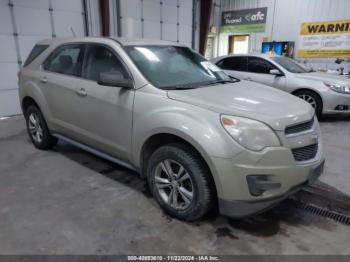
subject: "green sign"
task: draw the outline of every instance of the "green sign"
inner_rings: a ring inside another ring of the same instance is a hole
[[[222,27],[220,31],[223,33],[235,33],[258,32],[265,32],[265,29],[266,25],[264,24],[252,24],[248,25],[234,25],[226,26]]]
[[[245,32],[243,33],[258,32],[265,32],[267,13],[267,7],[262,8],[258,8],[241,10],[231,11],[227,11],[222,13],[222,21],[221,32],[228,33],[240,33]]]

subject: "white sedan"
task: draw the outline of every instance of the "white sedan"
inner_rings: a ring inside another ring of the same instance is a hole
[[[229,75],[236,78],[260,83],[283,90],[299,97],[310,103],[315,109],[317,115],[337,113],[346,113],[350,114],[350,79],[344,76],[334,75],[318,72],[311,72],[293,59],[281,56],[271,56],[264,54],[251,54],[247,55],[231,55],[223,56],[212,59],[212,62],[225,71]]]

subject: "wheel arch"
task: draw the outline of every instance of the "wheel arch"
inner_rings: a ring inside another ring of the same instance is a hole
[[[40,107],[36,101],[30,96],[26,96],[22,99],[21,103],[22,111],[25,113],[29,106],[32,105],[33,105],[39,108],[40,111]]]
[[[213,167],[211,167],[210,161],[208,156],[206,156],[202,149],[200,149],[198,145],[195,145],[184,138],[174,134],[164,132],[160,133],[154,134],[147,138],[143,144],[140,151],[140,173],[143,178],[146,174],[146,169],[147,163],[150,158],[151,154],[157,149],[162,146],[167,145],[165,144],[179,143],[183,144],[193,149],[198,155],[202,161],[206,168],[210,174],[210,179],[213,184],[213,187],[215,191],[215,197],[217,197],[217,188],[218,184],[215,178],[214,172],[213,171]]]
[[[322,95],[318,91],[311,88],[305,87],[302,87],[298,88],[291,93],[293,95],[295,95],[300,92],[305,91],[311,92],[318,96],[321,102],[321,111],[323,111],[323,107],[324,103]]]
[[[30,81],[29,81],[23,85],[20,89],[20,103],[22,110],[23,114],[25,114],[25,110],[27,109],[30,104],[34,104],[37,108],[38,107],[44,117],[46,122],[50,129],[51,127],[51,114],[45,95],[39,86],[37,86],[34,82]]]

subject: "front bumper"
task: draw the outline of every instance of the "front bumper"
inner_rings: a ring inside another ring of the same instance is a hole
[[[297,192],[305,186],[307,185],[307,182],[295,187],[286,193],[280,196],[262,200],[254,201],[242,201],[238,200],[234,201],[230,201],[219,199],[219,210],[222,215],[234,218],[242,218],[247,217],[261,213],[268,210],[272,208],[280,202],[287,198],[288,196],[292,195]]]
[[[327,90],[329,91],[322,93],[323,99],[323,114],[336,114],[334,113],[350,114],[350,94],[342,94],[331,90]],[[346,109],[341,109],[345,107]]]
[[[219,208],[221,214],[230,217],[241,218],[254,215],[254,214],[261,213],[273,207],[283,200],[290,196],[294,194],[309,184],[313,183],[322,174],[324,166],[325,161],[324,160],[312,170],[317,170],[317,172],[311,172],[307,181],[290,189],[290,190],[283,194],[279,196],[261,200],[254,201],[227,201],[219,198]]]
[[[265,211],[299,190],[304,186],[315,181],[321,174],[323,170],[324,159],[321,146],[318,154],[315,159],[306,163],[297,163],[294,159],[290,149],[286,148],[269,148],[260,153],[244,152],[232,159],[224,159],[220,158],[214,159],[216,169],[220,177],[218,190],[219,208],[221,214],[232,217],[244,217]],[[277,184],[280,186],[265,190],[259,195],[252,194],[252,190],[248,184],[247,177],[252,175],[257,176],[266,176],[271,184]]]

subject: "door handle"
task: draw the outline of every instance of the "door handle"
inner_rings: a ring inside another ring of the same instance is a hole
[[[83,97],[87,95],[87,93],[85,89],[84,88],[81,88],[75,92],[80,96],[84,96]]]
[[[41,78],[40,82],[43,83],[47,83],[48,79],[47,81],[47,77],[43,76],[45,77]]]

